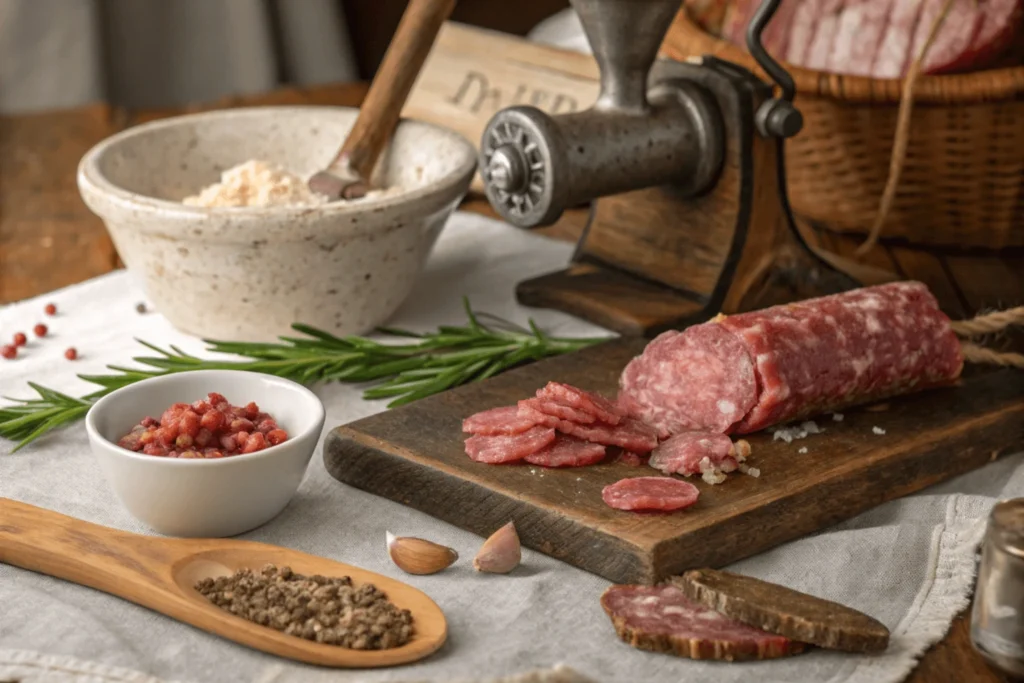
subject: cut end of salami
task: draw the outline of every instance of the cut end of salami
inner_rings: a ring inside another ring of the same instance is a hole
[[[605,487],[602,491],[602,498],[606,504],[615,509],[634,511],[644,510],[665,511],[675,511],[687,508],[695,504],[699,497],[699,490],[691,484],[681,480],[665,477],[636,477],[624,479]]]
[[[506,463],[521,460],[528,456],[541,450],[553,442],[556,437],[555,430],[541,426],[536,426],[522,433],[511,435],[483,436],[473,436],[465,440],[465,451],[469,457],[475,461],[490,464]]]
[[[662,436],[697,430],[726,433],[750,411],[757,399],[757,387],[753,359],[742,342],[716,322],[689,327],[683,333],[663,334],[650,343],[641,355],[628,365],[620,379],[620,405],[631,407],[633,415],[654,427]]]
[[[659,586],[615,585],[608,588],[601,597],[601,605],[611,620],[620,638],[630,645],[639,649],[670,654],[691,659],[736,661],[774,659],[799,653],[807,649],[804,644],[751,627],[692,601],[675,586],[664,584]]]
[[[604,445],[589,442],[559,433],[555,440],[543,449],[525,457],[523,461],[535,465],[552,468],[588,466],[598,463],[605,457],[606,449]]]

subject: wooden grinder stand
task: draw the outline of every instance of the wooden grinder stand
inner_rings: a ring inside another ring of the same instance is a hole
[[[593,201],[590,220],[568,268],[519,283],[516,296],[522,304],[559,309],[628,335],[648,335],[708,319],[720,312],[731,313],[852,288],[859,284],[816,257],[795,229],[786,197],[783,158],[783,140],[799,132],[803,118],[792,103],[794,89],[791,77],[761,46],[761,34],[780,1],[766,0],[751,22],[747,41],[752,55],[781,88],[781,98],[773,97],[772,86],[737,65],[710,57],[687,63],[653,59],[679,5],[676,0],[571,0],[583,24],[601,71],[601,94],[591,110],[551,116],[531,106],[515,106],[500,111],[488,122],[481,144],[481,170],[488,200],[506,220],[523,228],[552,224],[566,208]]]

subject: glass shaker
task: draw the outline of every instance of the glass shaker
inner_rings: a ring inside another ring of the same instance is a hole
[[[974,605],[971,618],[971,637],[974,647],[990,664],[1012,676],[1024,679],[1024,497],[997,503],[991,513],[983,544]]]

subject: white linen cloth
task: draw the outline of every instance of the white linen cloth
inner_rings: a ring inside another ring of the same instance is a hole
[[[378,671],[335,671],[306,666],[253,651],[106,594],[0,564],[0,681],[109,681],[207,683],[302,681],[445,681],[490,680],[562,663],[600,683],[703,681],[879,683],[903,680],[923,650],[944,636],[953,617],[967,605],[975,571],[975,554],[988,511],[997,499],[1024,495],[1022,456],[1007,457],[969,475],[879,507],[842,524],[735,564],[732,569],[853,606],[883,621],[894,633],[889,651],[874,657],[817,651],[780,661],[736,664],[696,662],[638,651],[619,641],[597,600],[609,582],[527,549],[521,567],[508,576],[479,575],[469,565],[482,539],[421,513],[338,483],[325,472],[319,450],[295,499],[277,519],[243,536],[333,558],[402,580],[428,593],[449,618],[449,641],[440,652],[418,664]],[[74,374],[101,372],[107,363],[123,363],[144,351],[132,338],[202,353],[202,342],[174,330],[158,313],[138,315],[134,308],[143,297],[127,273],[118,272],[0,310],[0,339],[44,321],[52,329],[45,343],[33,340],[16,362],[0,361],[0,395],[26,395],[28,380],[77,395],[92,389]],[[572,248],[479,216],[457,213],[448,224],[415,291],[390,324],[423,330],[464,321],[459,297],[469,293],[474,307],[523,323],[529,314],[554,335],[590,335],[601,330],[563,314],[523,308],[514,302],[513,285],[523,278],[556,269],[566,263]],[[100,524],[150,534],[120,506],[97,468],[80,423],[13,454],[11,442],[0,442],[0,495]],[[455,548],[463,559],[449,570],[433,576],[408,576],[396,568],[385,553],[385,531],[431,539]],[[359,387],[333,384],[316,388],[327,408],[327,429],[385,409],[383,404],[362,401]],[[41,310],[46,302],[56,302],[60,314],[47,319]],[[73,363],[63,359],[64,349],[74,344],[81,358]]]

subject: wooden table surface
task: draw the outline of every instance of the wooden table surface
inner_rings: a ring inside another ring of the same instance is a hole
[[[75,173],[78,160],[97,141],[130,125],[185,112],[181,110],[127,111],[96,105],[71,110],[0,118],[0,304],[20,300],[104,274],[120,266],[119,259],[101,223],[83,204],[76,189]],[[1024,289],[1024,257],[1015,256],[999,262],[973,257],[923,255],[903,248],[884,248],[873,255],[873,263],[928,282],[949,310],[967,313],[981,305],[954,278],[958,270],[968,275],[975,272],[1007,291],[1003,301],[1017,298]],[[991,670],[970,646],[968,611],[955,619],[946,637],[925,655],[907,682],[1001,683],[1008,680]],[[358,105],[366,91],[365,84],[348,84],[303,90],[291,89],[255,96],[233,98],[189,111],[235,106],[286,104]],[[577,210],[568,212],[557,224],[539,231],[552,237],[575,241],[584,225],[587,214]],[[821,234],[819,243],[839,253],[849,253],[856,245],[855,240]],[[471,196],[461,208],[494,216],[486,201]]]

